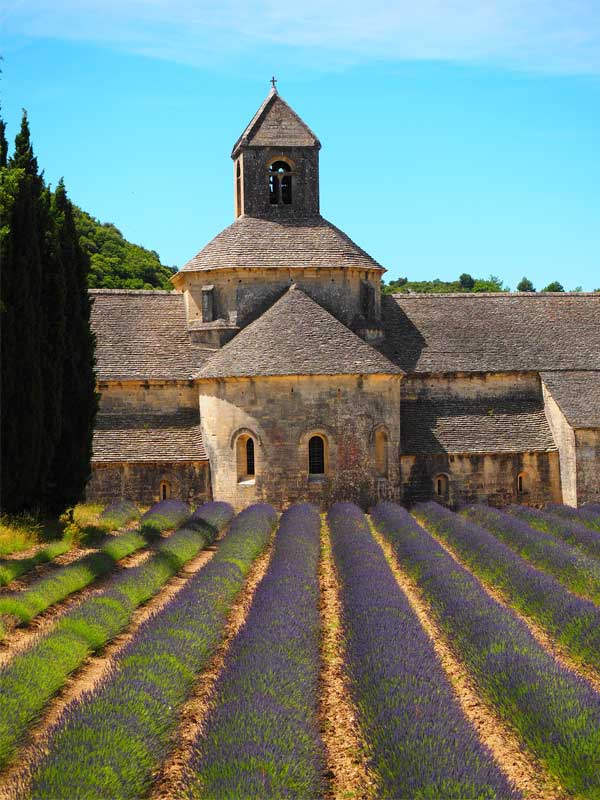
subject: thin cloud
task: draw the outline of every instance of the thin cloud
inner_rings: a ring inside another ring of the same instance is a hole
[[[5,32],[27,37],[52,38],[101,43],[123,50],[191,64],[203,64],[240,59],[289,56],[298,65],[308,69],[316,63],[321,67],[383,59],[391,61],[433,60],[463,63],[481,62],[529,70],[565,73],[600,74],[600,6],[597,0],[421,0],[372,0],[368,4],[361,0],[304,0],[299,4],[274,0],[229,0],[193,2],[189,0],[32,0],[26,4],[9,2],[1,14]]]

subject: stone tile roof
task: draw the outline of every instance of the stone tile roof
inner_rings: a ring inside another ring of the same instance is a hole
[[[600,294],[582,293],[528,293],[498,294],[415,295],[400,294],[383,298],[383,310],[386,332],[385,353],[407,372],[507,371],[578,370],[600,369]]]
[[[289,375],[382,374],[401,374],[402,371],[376,350],[366,343],[301,290],[293,286],[260,317],[245,328],[220,350],[210,357],[195,377],[205,378]]]
[[[510,399],[498,398],[469,400],[465,399],[428,398],[411,401],[403,401],[401,407],[401,454],[521,452],[556,450],[541,400],[533,398]]]
[[[541,377],[543,382],[569,422],[575,428],[600,428],[600,371],[566,371],[562,372],[542,372]]]
[[[340,230],[322,217],[290,222],[281,222],[244,215],[238,218],[211,241],[193,258],[184,265],[181,272],[237,267],[284,268],[329,268],[352,267],[371,270],[384,270],[379,264]]]
[[[92,289],[93,304],[92,311],[92,326],[97,338],[97,377],[98,381],[133,379],[145,380],[154,379],[186,380],[199,364],[200,353],[193,348],[187,331],[183,296],[180,292]]]
[[[93,463],[120,462],[183,462],[208,460],[203,444],[198,409],[181,409],[174,413],[164,414],[136,413],[132,411],[124,411],[120,413],[98,413],[93,441]]]
[[[278,93],[276,89],[272,89],[265,100],[233,147],[232,157],[235,157],[239,148],[244,145],[261,146],[314,146],[321,147],[319,141],[313,132],[283,99]]]

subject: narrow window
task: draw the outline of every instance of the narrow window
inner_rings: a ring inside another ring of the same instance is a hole
[[[248,434],[244,434],[238,437],[236,445],[237,478],[238,482],[254,482],[256,473],[255,452],[255,442],[253,437]]]
[[[241,169],[240,162],[238,159],[236,166],[236,216],[240,216],[242,208],[242,192]]]
[[[443,474],[439,474],[434,479],[434,488],[436,496],[440,498],[445,499],[448,497],[449,485],[448,477]]]
[[[323,437],[316,435],[309,440],[309,475],[323,475],[325,472],[325,445]]]
[[[166,500],[170,498],[171,494],[171,487],[169,481],[161,481],[159,489],[159,496],[160,500]]]
[[[377,475],[380,477],[387,477],[388,469],[388,438],[386,432],[380,429],[375,432],[375,460]]]
[[[277,161],[269,166],[269,201],[271,205],[292,204],[292,170],[290,165],[284,161]]]
[[[366,281],[361,281],[360,294],[361,314],[368,320],[373,320],[375,313],[375,290],[373,286]]]
[[[214,321],[216,317],[216,313],[214,293],[214,286],[212,285],[202,287],[202,322],[210,322]]]
[[[517,477],[517,493],[524,493],[527,489],[527,484],[526,473],[519,473]]]
[[[255,476],[254,444],[254,440],[249,437],[246,443],[246,474],[249,476]]]

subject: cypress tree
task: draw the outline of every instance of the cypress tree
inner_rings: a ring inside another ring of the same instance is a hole
[[[62,379],[62,426],[52,470],[52,492],[50,497],[54,511],[61,511],[81,500],[91,472],[92,437],[99,396],[95,388],[95,337],[90,327],[91,301],[87,286],[89,260],[81,248],[75,226],[72,206],[61,182],[55,194],[54,203],[56,218],[59,222],[61,255],[65,278],[67,312],[65,322]]]
[[[2,444],[2,508],[11,512],[31,508],[38,502],[42,467],[42,436],[44,417],[41,354],[41,336],[43,332],[41,300],[41,287],[43,239],[40,227],[40,206],[43,183],[32,148],[27,116],[24,111],[20,130],[16,138],[14,154],[3,171],[6,175],[5,185],[12,185],[12,194],[6,204],[10,209],[7,214],[2,249]]]
[[[6,138],[6,125],[3,119],[0,117],[0,169],[7,166],[8,150],[8,144]]]

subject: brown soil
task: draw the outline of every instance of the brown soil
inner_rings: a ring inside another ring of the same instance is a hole
[[[367,765],[366,749],[358,723],[356,711],[352,702],[346,673],[344,667],[345,659],[343,638],[340,621],[341,613],[338,582],[333,561],[329,533],[324,519],[321,528],[321,556],[319,572],[321,595],[320,609],[322,638],[321,645],[320,706],[321,734],[326,750],[326,778],[329,785],[328,796],[337,800],[357,798],[374,798],[376,793],[376,780]]]
[[[561,666],[587,681],[600,694],[600,674],[597,670],[590,666],[580,664],[569,654],[567,650],[550,635],[544,631],[542,627],[529,617],[522,613],[512,605],[509,597],[485,580],[474,574],[467,564],[463,562],[458,554],[443,541],[436,536],[431,530],[427,529],[445,551],[461,566],[470,571],[490,596],[505,608],[511,611],[526,625],[537,642],[552,655]]]
[[[412,608],[430,639],[442,666],[448,677],[463,713],[475,728],[482,742],[488,747],[499,766],[507,777],[522,793],[529,800],[568,800],[568,794],[528,750],[516,732],[501,718],[479,690],[449,638],[436,622],[427,602],[418,586],[399,565],[388,542],[372,527],[374,535],[384,552],[400,587],[407,597]]]
[[[214,703],[216,683],[224,668],[225,662],[233,640],[245,622],[257,588],[265,574],[271,558],[275,533],[265,550],[254,562],[247,576],[243,586],[230,612],[222,641],[207,667],[199,676],[193,694],[181,709],[179,726],[174,738],[174,749],[161,766],[154,779],[154,785],[150,795],[151,800],[170,800],[183,796],[188,780],[188,770],[195,741],[200,734]]]
[[[58,566],[66,566],[88,555],[96,550],[96,548],[74,548],[50,561],[34,567],[33,568],[4,586],[0,587],[0,595],[22,590],[28,586],[34,581],[44,576]]]
[[[0,774],[0,800],[16,800],[28,795],[32,773],[44,755],[49,732],[66,706],[80,697],[84,692],[91,691],[115,661],[121,651],[136,634],[142,624],[149,618],[157,613],[186,585],[188,581],[210,561],[216,551],[216,547],[212,546],[204,550],[184,566],[180,572],[166,583],[156,596],[135,611],[130,624],[98,654],[89,658],[69,679],[63,688],[48,705],[41,720],[30,729],[26,743],[20,749],[9,768]],[[145,550],[145,558],[149,557],[150,552]]]

